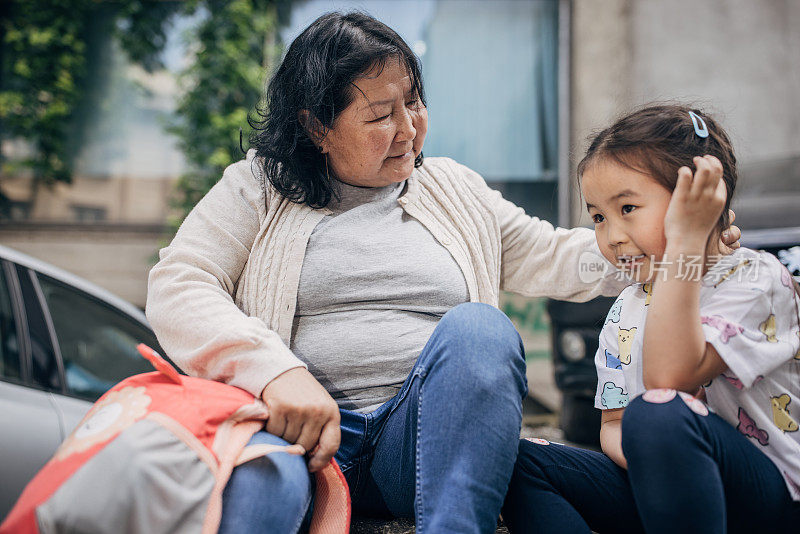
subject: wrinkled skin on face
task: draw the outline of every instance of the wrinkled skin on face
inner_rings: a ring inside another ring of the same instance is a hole
[[[354,82],[352,103],[336,119],[333,125],[317,143],[328,160],[329,172],[341,181],[351,185],[365,187],[381,187],[400,182],[408,178],[413,171],[415,158],[421,153],[427,129],[427,110],[417,95],[412,92],[411,80],[403,64],[396,58],[388,58],[382,69],[376,66]]]

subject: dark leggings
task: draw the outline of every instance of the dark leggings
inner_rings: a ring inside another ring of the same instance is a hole
[[[518,457],[502,516],[512,533],[634,533],[715,533],[798,532],[800,528],[800,503],[792,501],[778,467],[746,437],[717,415],[694,413],[678,395],[664,403],[650,403],[638,397],[626,408],[622,425],[624,453],[628,462],[628,471],[620,468],[602,453],[552,443],[521,440]]]

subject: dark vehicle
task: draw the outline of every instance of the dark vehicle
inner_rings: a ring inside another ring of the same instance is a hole
[[[57,448],[87,412],[98,397],[123,378],[153,369],[134,348],[140,342],[162,351],[141,310],[96,286],[60,269],[0,245],[0,410],[2,423],[0,437],[0,519],[6,516],[26,484],[54,453]]]
[[[599,446],[600,411],[593,406],[597,377],[594,365],[594,357],[598,347],[598,338],[607,313],[615,299],[602,297],[585,303],[573,303],[549,300],[546,306],[551,319],[552,351],[556,386],[563,392],[560,425],[567,440],[589,445]],[[796,279],[800,282],[800,157],[771,161],[743,169],[734,202],[737,223],[743,231],[741,245],[748,248],[770,252],[786,266]]]

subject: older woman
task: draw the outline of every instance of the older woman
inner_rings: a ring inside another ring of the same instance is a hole
[[[271,409],[266,431],[255,435],[255,442],[298,443],[308,451],[308,466],[299,458],[281,454],[236,469],[225,492],[221,531],[294,532],[301,528],[312,498],[308,473],[322,468],[334,454],[347,478],[356,512],[415,517],[418,532],[492,532],[514,465],[526,386],[523,347],[513,325],[496,307],[501,288],[525,295],[577,300],[617,294],[622,285],[609,277],[587,284],[577,276],[578,255],[597,246],[591,230],[561,230],[528,215],[491,190],[477,173],[447,158],[422,158],[428,116],[418,60],[396,32],[367,15],[332,13],[317,19],[293,42],[269,86],[267,108],[246,159],[227,168],[220,182],[197,204],[150,274],[147,315],[167,354],[188,373],[226,382],[259,396]]]

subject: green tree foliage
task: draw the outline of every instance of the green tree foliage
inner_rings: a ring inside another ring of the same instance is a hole
[[[19,166],[31,168],[36,179],[45,183],[71,180],[68,152],[68,124],[81,97],[86,73],[86,31],[90,13],[94,7],[92,0],[51,1],[41,0],[16,0],[3,3],[0,24],[0,136],[7,138],[21,137],[30,143],[34,151],[33,155],[15,163]]]
[[[176,203],[182,218],[221,176],[225,167],[242,157],[240,145],[240,127],[246,140],[248,136],[247,114],[254,109],[263,92],[265,74],[277,55],[276,36],[279,2],[273,0],[235,0],[231,1],[198,1],[187,5],[189,9],[202,9],[205,16],[188,41],[197,45],[196,61],[181,75],[181,85],[184,90],[177,109],[177,121],[170,126],[170,131],[178,137],[180,147],[191,166],[191,171],[180,178]]]
[[[95,0],[0,0],[0,139],[21,138],[33,149],[31,156],[16,162],[0,161],[2,174],[11,174],[25,167],[33,169],[34,183],[51,185],[58,181],[70,182],[71,176],[71,158],[76,142],[76,112],[86,98],[87,67],[93,46],[106,46],[90,40],[92,24],[104,24],[103,33],[112,31],[132,61],[150,72],[162,68],[160,58],[172,18],[177,13],[196,16],[200,21],[187,37],[196,58],[180,76],[182,91],[175,117],[166,127],[176,138],[192,170],[180,178],[175,204],[181,214],[174,227],[219,178],[224,167],[241,158],[239,131],[244,128],[244,139],[248,136],[247,114],[254,108],[262,94],[265,74],[278,54],[275,38],[279,20],[287,17],[291,0],[188,0],[183,2],[155,0],[100,1]]]

